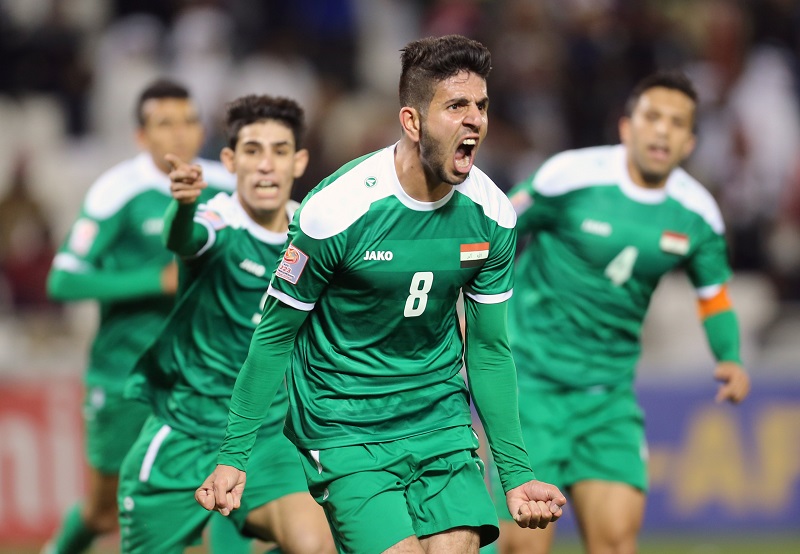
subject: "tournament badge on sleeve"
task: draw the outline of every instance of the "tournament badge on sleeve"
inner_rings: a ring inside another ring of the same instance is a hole
[[[296,284],[301,275],[308,260],[308,255],[298,249],[291,243],[285,253],[276,271],[275,275],[280,278],[292,284]]]

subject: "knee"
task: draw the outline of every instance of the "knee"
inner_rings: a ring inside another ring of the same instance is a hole
[[[637,551],[637,535],[635,531],[620,527],[608,529],[602,536],[597,536],[592,540],[587,540],[587,551],[591,554],[635,554]]]

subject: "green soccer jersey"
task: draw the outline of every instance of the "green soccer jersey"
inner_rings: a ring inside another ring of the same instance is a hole
[[[100,305],[100,324],[91,348],[86,380],[89,386],[103,386],[106,390],[121,391],[126,377],[146,346],[153,340],[174,303],[173,297],[161,293],[161,272],[174,256],[162,244],[163,215],[170,200],[169,178],[155,166],[149,154],[143,153],[135,158],[122,162],[101,175],[88,191],[79,216],[54,260],[48,285],[52,295],[61,300],[97,299]],[[204,160],[195,160],[203,167],[204,177],[209,184],[203,197],[234,189],[234,179],[221,164]]]
[[[157,416],[171,427],[193,436],[221,440],[224,436],[231,393],[239,371],[246,357],[252,334],[260,318],[270,279],[286,242],[287,234],[270,232],[257,224],[246,214],[236,195],[219,194],[206,204],[198,207],[193,223],[204,228],[207,239],[194,256],[181,259],[184,275],[176,304],[157,339],[139,361],[126,387],[126,397],[149,399]],[[287,411],[287,395],[283,386],[272,404],[261,431],[271,436],[280,431]],[[288,209],[289,220],[298,204],[291,202]]]
[[[680,167],[671,173],[663,189],[645,189],[634,184],[627,173],[625,147],[618,145],[563,152],[547,161],[531,178],[513,189],[510,195],[518,215],[519,239],[531,238],[517,260],[516,291],[509,308],[509,333],[521,384],[548,383],[558,386],[585,387],[632,382],[640,348],[640,331],[652,295],[661,277],[675,268],[684,268],[700,297],[712,297],[730,276],[722,218],[713,197]]]
[[[272,281],[269,293],[283,303],[309,314],[298,334],[289,369],[288,387],[291,399],[285,432],[298,446],[311,449],[393,440],[441,428],[471,423],[467,388],[461,375],[463,343],[457,326],[456,303],[460,289],[476,303],[501,303],[512,294],[515,214],[507,198],[482,171],[474,167],[467,180],[438,202],[426,203],[409,198],[398,181],[394,164],[394,146],[354,161],[321,183],[306,198],[290,226],[290,243]]]

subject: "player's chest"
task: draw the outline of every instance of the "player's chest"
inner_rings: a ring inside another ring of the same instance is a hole
[[[640,204],[627,199],[601,196],[569,204],[559,225],[558,232],[569,249],[591,269],[605,269],[615,265],[629,266],[634,275],[646,278],[657,278],[683,263],[692,251],[698,239],[698,231],[694,219],[688,217],[668,203],[662,204]]]
[[[487,261],[492,243],[491,228],[478,218],[467,218],[459,223],[453,219],[435,214],[414,214],[414,217],[399,218],[394,221],[386,221],[381,225],[364,226],[359,234],[348,242],[343,261],[343,276],[352,284],[370,287],[408,287],[408,282],[414,275],[429,274],[435,276],[437,284],[457,288],[471,279]]]
[[[221,281],[225,281],[225,288],[230,291],[231,296],[261,295],[267,289],[283,245],[263,243],[242,230],[231,236],[226,237],[224,257],[216,264],[214,269]]]

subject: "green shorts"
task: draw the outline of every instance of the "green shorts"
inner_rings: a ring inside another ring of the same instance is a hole
[[[124,457],[137,438],[147,417],[151,412],[150,406],[137,400],[124,399],[121,391],[111,392],[101,386],[87,386],[83,406],[86,435],[85,443],[86,455],[89,465],[102,473],[112,475],[118,474]]]
[[[488,544],[498,537],[498,522],[484,479],[484,466],[477,453],[478,440],[469,425],[435,431],[390,442],[365,444],[309,451],[302,457],[311,494],[324,509],[340,552],[366,554],[379,553],[410,536],[424,537],[459,527],[473,527],[480,533],[482,545]]]
[[[196,438],[171,428],[154,415],[147,420],[140,436],[125,459],[121,469],[118,496],[122,553],[154,553],[165,554],[182,553],[186,547],[200,543],[203,529],[211,517],[224,517],[216,513],[207,511],[194,500],[195,491],[216,466],[219,442]],[[260,437],[256,440],[248,466],[247,483],[240,509],[233,511],[229,516],[244,535],[245,521],[250,511],[289,494],[308,491],[297,449],[277,428],[275,434],[267,438]]]
[[[520,420],[525,444],[537,479],[556,485],[565,492],[575,483],[586,480],[600,480],[626,483],[643,491],[647,491],[647,449],[644,431],[644,418],[631,386],[611,387],[593,387],[585,389],[549,390],[526,389],[524,383],[520,383]],[[511,519],[506,507],[505,496],[498,482],[493,479],[493,491],[498,512],[503,519]]]

